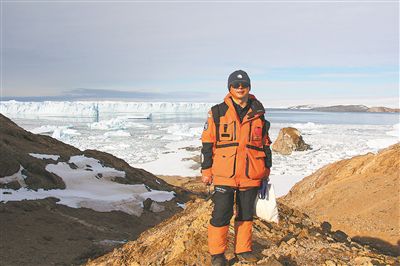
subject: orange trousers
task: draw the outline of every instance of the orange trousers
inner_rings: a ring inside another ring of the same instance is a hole
[[[208,229],[208,241],[209,251],[211,255],[221,254],[225,252],[227,247],[227,240],[230,221],[233,215],[233,210],[236,194],[236,214],[234,227],[235,231],[234,248],[235,254],[252,251],[252,230],[254,207],[255,199],[258,191],[258,187],[252,188],[245,190],[239,190],[232,187],[222,186],[215,186],[215,192],[212,199],[214,204],[214,208]]]

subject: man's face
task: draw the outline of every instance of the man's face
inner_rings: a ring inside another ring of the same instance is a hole
[[[237,83],[230,86],[230,92],[234,98],[241,100],[247,98],[249,94],[250,88],[248,84]]]

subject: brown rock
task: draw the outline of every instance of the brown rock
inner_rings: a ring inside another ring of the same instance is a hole
[[[363,257],[359,256],[361,257],[356,257],[354,260],[354,264],[357,265],[374,265],[371,262],[371,258],[367,257]]]
[[[259,265],[272,266],[283,266],[283,264],[278,261],[275,256],[272,256],[267,259],[266,259],[265,263],[264,261]]]
[[[286,127],[288,128],[283,128],[281,129],[277,138],[273,143],[272,146],[272,150],[279,153],[283,155],[289,155],[294,151],[303,151],[311,149],[310,145],[306,144],[303,139],[299,131],[295,128],[291,127]]]
[[[326,260],[325,263],[326,266],[336,266],[337,264],[331,260]]]
[[[296,241],[296,239],[294,238],[292,238],[288,240],[287,243],[287,244],[291,245],[295,243]]]

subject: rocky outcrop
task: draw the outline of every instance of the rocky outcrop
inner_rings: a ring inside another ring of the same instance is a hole
[[[370,153],[333,163],[326,166],[296,184],[282,200],[290,206],[301,210],[321,221],[326,220],[332,223],[333,228],[345,231],[352,237],[366,240],[371,244],[375,244],[399,249],[400,231],[399,225],[400,217],[400,207],[399,203],[400,187],[400,142],[376,154]]]
[[[313,221],[306,215],[290,208],[283,204],[279,204],[280,224],[270,223],[255,219],[253,234],[254,244],[254,250],[260,260],[258,265],[357,265],[394,264],[396,258],[379,253],[353,241],[342,231],[332,231],[328,223],[320,224]],[[207,227],[211,212],[211,203],[200,199],[188,204],[183,212],[175,216],[142,234],[136,241],[132,241],[100,258],[88,262],[87,265],[195,265],[210,265],[210,258],[207,245]],[[233,226],[229,230],[229,240],[227,255],[231,265],[240,265],[233,256]]]
[[[127,184],[145,184],[152,189],[161,190],[178,190],[180,195],[189,194],[178,188],[173,188],[161,179],[142,169],[133,168],[123,160],[107,153],[94,150],[86,150],[82,152],[78,149],[48,136],[34,134],[23,129],[6,117],[0,114],[0,155],[0,188],[7,188],[18,189],[22,186],[17,182],[1,182],[1,178],[15,174],[21,167],[24,169],[22,174],[26,176],[25,182],[28,189],[64,189],[65,185],[61,177],[49,172],[45,168],[48,163],[67,162],[71,156],[78,155],[82,155],[98,159],[102,165],[126,172],[126,178],[114,178],[115,182]],[[51,154],[60,156],[57,160],[51,159],[39,159],[29,155],[29,153],[46,154]]]
[[[300,131],[295,128],[291,127],[287,127],[281,129],[277,138],[273,143],[272,146],[272,150],[279,153],[283,155],[289,155],[294,151],[303,151],[311,149],[311,146],[305,143],[300,133]]]

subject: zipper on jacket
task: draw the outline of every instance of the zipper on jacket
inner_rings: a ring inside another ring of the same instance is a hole
[[[231,177],[230,178],[234,177],[235,175],[236,167],[236,163],[237,153],[235,156],[234,162],[233,173]]]
[[[236,121],[234,121],[234,140],[236,140]]]
[[[248,178],[249,176],[249,159],[247,154],[246,157],[246,164],[245,173]]]

